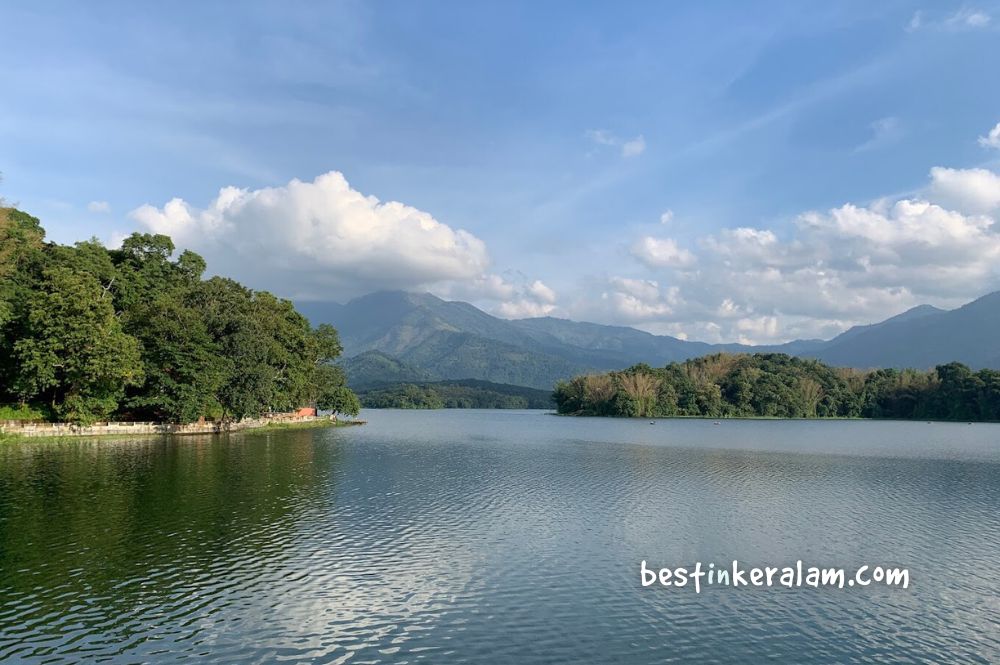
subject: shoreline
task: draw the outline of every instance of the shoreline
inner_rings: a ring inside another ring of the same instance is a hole
[[[571,418],[594,418],[612,420],[635,421],[703,420],[716,422],[731,421],[847,421],[870,422],[895,422],[963,424],[1000,424],[999,420],[950,420],[915,418],[878,418],[858,416],[826,416],[804,417],[770,416],[709,416],[691,415],[651,416],[641,417],[635,416],[601,415],[574,413],[560,413],[553,411],[547,415]]]
[[[88,438],[96,439],[167,436],[200,436],[273,430],[302,429],[364,425],[367,421],[357,420],[340,420],[327,416],[304,416],[296,418],[261,418],[230,422],[184,424],[145,422],[113,422],[90,425],[77,425],[65,423],[0,423],[0,443],[11,443],[38,439],[65,440]]]

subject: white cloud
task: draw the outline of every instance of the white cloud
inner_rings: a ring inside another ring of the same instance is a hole
[[[495,308],[494,313],[504,318],[521,318],[546,316],[556,311],[558,298],[556,292],[540,280],[535,280],[516,289],[514,294]]]
[[[982,136],[978,138],[979,144],[984,147],[1000,149],[1000,123],[997,123],[989,132],[986,136]]]
[[[454,299],[472,301],[480,301],[484,300],[493,301],[506,300],[516,297],[518,290],[517,286],[500,275],[494,274],[484,274],[470,280],[450,281],[435,286],[432,290],[440,296],[447,299]]]
[[[622,156],[626,158],[637,156],[642,154],[646,148],[646,143],[643,136],[639,135],[633,139],[623,143],[622,148]]]
[[[448,280],[474,280],[482,278],[489,262],[484,242],[466,231],[453,229],[420,210],[395,201],[383,202],[354,190],[340,172],[329,172],[308,183],[293,179],[287,186],[250,190],[227,186],[202,210],[176,197],[159,209],[147,204],[131,212],[131,217],[151,231],[170,235],[178,246],[202,252],[213,271],[232,276],[258,288],[268,288],[288,297],[338,299],[382,288],[415,288]]]
[[[541,303],[532,300],[524,299],[501,303],[495,310],[495,314],[503,318],[512,319],[543,317],[549,315],[555,309],[554,305]]]
[[[585,131],[585,136],[594,143],[600,146],[615,147],[620,149],[620,153],[623,158],[628,158],[637,156],[643,153],[646,148],[646,143],[643,135],[639,135],[632,139],[626,140],[619,137],[607,130],[599,129],[594,129]]]
[[[615,277],[608,281],[610,289],[602,294],[602,299],[608,301],[616,314],[628,321],[639,322],[671,315],[680,303],[679,290],[676,286],[662,289],[657,281],[632,279],[620,277]]]
[[[109,249],[120,249],[125,239],[129,237],[130,233],[129,233],[116,230],[111,232],[104,244]]]
[[[645,302],[659,301],[661,298],[660,288],[658,282],[651,280],[645,280],[620,277],[614,277],[609,280],[609,285],[619,292],[636,298]]]
[[[90,201],[87,206],[87,210],[92,213],[100,213],[105,214],[111,212],[110,204],[105,201]]]
[[[916,11],[911,18],[906,27],[906,32],[914,32],[925,29],[956,31],[983,29],[990,27],[992,20],[992,15],[982,10],[966,6],[949,15],[928,18],[927,13],[923,11]]]
[[[1000,206],[1000,175],[982,168],[966,169],[956,169],[936,167],[931,170],[931,183],[930,192],[934,198],[963,211],[970,212],[987,212]]]
[[[847,204],[822,212],[803,212],[784,236],[766,228],[740,227],[725,229],[699,239],[691,251],[682,249],[670,238],[641,237],[632,248],[632,254],[658,277],[654,280],[612,278],[598,296],[577,308],[604,321],[630,321],[649,331],[669,334],[687,333],[689,338],[711,341],[777,342],[795,338],[829,337],[853,324],[875,322],[919,304],[928,303],[946,307],[956,306],[1000,286],[1000,235],[994,213],[1000,206],[1000,175],[983,169],[933,169],[930,184],[923,196],[893,201],[881,200],[867,206]],[[672,283],[670,297],[659,284]]]
[[[991,16],[983,11],[966,7],[963,7],[954,14],[945,19],[944,24],[949,27],[954,28],[964,28],[968,29],[983,28],[987,27],[991,22]]]
[[[670,209],[666,209],[660,216],[660,224],[666,225],[670,223],[674,218],[674,212]]]
[[[631,253],[649,267],[670,267],[683,268],[692,266],[696,261],[695,257],[689,250],[679,247],[674,239],[668,238],[658,238],[650,236],[644,236],[631,247]]]
[[[556,292],[539,280],[536,280],[527,287],[527,293],[538,302],[546,304],[554,304],[557,299]]]
[[[744,344],[752,344],[759,340],[768,340],[777,338],[779,335],[779,322],[777,316],[759,316],[755,317],[743,318],[736,321],[736,330],[742,333],[738,336],[737,341]]]
[[[485,274],[470,280],[453,280],[434,285],[430,289],[444,299],[470,301],[504,318],[519,318],[545,316],[554,312],[557,308],[558,297],[556,292],[539,279],[530,280],[520,272],[508,271],[505,275]]]
[[[596,285],[601,294],[595,299],[586,299],[575,304],[569,311],[574,318],[604,322],[638,324],[670,318],[679,306],[684,305],[677,286],[662,287],[658,281],[616,276],[606,279],[602,284]]]

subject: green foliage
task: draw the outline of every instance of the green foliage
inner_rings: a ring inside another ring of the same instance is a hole
[[[48,414],[42,409],[27,405],[4,405],[0,407],[0,421],[11,420],[37,422],[47,421],[49,418]]]
[[[200,313],[179,299],[162,297],[158,300],[136,307],[144,312],[140,323],[136,322],[130,327],[142,344],[146,382],[126,402],[126,406],[143,419],[174,422],[192,422],[202,416],[220,414],[222,409],[218,399],[219,392],[233,372],[231,361],[219,353],[219,346],[209,333]]]
[[[345,386],[339,386],[323,391],[321,401],[317,401],[317,407],[322,410],[328,410],[336,414],[355,416],[359,413],[361,406],[358,396],[351,390]]]
[[[444,401],[432,387],[409,384],[403,384],[394,387],[369,391],[361,394],[362,403],[367,408],[433,409],[445,408]]]
[[[342,413],[357,413],[357,400],[346,387],[342,372],[328,364],[342,352],[337,331],[328,325],[313,329],[289,302],[218,277],[203,282],[204,259],[188,250],[173,260],[174,245],[168,236],[135,233],[124,241],[120,249],[110,251],[94,240],[70,247],[43,243],[44,233],[35,218],[10,209],[0,209],[0,362],[0,399],[44,406],[59,420],[85,423],[114,417],[189,422],[204,416],[242,418],[324,402]]]
[[[318,409],[331,411],[336,414],[355,416],[360,411],[361,405],[357,395],[346,386],[346,379],[342,369],[338,366],[327,364],[328,359],[324,358],[324,362],[316,367],[316,379],[317,392],[315,403]]]
[[[19,329],[26,312],[27,300],[30,293],[30,284],[36,276],[43,245],[44,233],[37,219],[16,209],[3,207],[0,200],[0,388],[11,385],[16,373],[14,364],[13,343],[23,335]]]
[[[447,330],[435,330],[422,337],[420,343],[399,357],[409,365],[421,368],[436,377],[453,377],[457,379],[469,377],[505,384],[521,385],[548,389],[558,379],[578,370],[579,366],[563,359],[520,346],[480,336],[472,333]]]
[[[349,385],[356,390],[362,390],[391,384],[408,383],[420,383],[434,380],[436,378],[428,372],[409,365],[392,356],[379,351],[367,351],[353,357],[341,360],[338,364],[342,367],[347,376]]]
[[[360,392],[361,403],[367,408],[396,408],[419,409],[459,408],[517,409],[547,409],[552,407],[551,392],[530,388],[470,379],[466,380],[393,384]]]
[[[941,365],[932,371],[881,369],[869,372],[829,367],[819,362],[780,354],[715,354],[656,369],[643,365],[602,375],[579,376],[557,384],[553,397],[561,414],[639,417],[691,416],[710,417],[776,417],[783,418],[850,417],[981,421],[1000,420],[1000,371],[986,369],[975,372],[958,362]]]
[[[138,341],[124,333],[103,287],[92,275],[62,265],[43,270],[43,283],[31,296],[24,328],[25,336],[14,343],[13,350],[19,373],[14,385],[15,392],[22,401],[42,400],[49,403],[60,418],[71,421],[90,422],[108,417],[116,408],[127,386],[139,384],[143,376]]]

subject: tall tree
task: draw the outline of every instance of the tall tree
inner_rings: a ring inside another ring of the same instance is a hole
[[[79,422],[88,422],[108,417],[117,408],[127,386],[138,384],[143,377],[139,343],[123,332],[104,286],[94,276],[63,266],[55,266],[44,270],[42,285],[30,297],[24,337],[13,345],[19,371],[15,381],[15,389],[22,400],[42,398],[49,402],[54,412],[62,419]]]

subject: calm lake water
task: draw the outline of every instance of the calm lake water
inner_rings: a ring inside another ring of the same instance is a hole
[[[1000,662],[1000,426],[852,421],[638,421],[560,418],[528,411],[371,411],[365,427],[195,438],[0,445],[0,662],[429,663],[529,663],[798,662]],[[908,568],[910,588],[785,589],[641,587],[639,561],[659,567],[731,562],[735,558],[752,565],[887,566]]]

